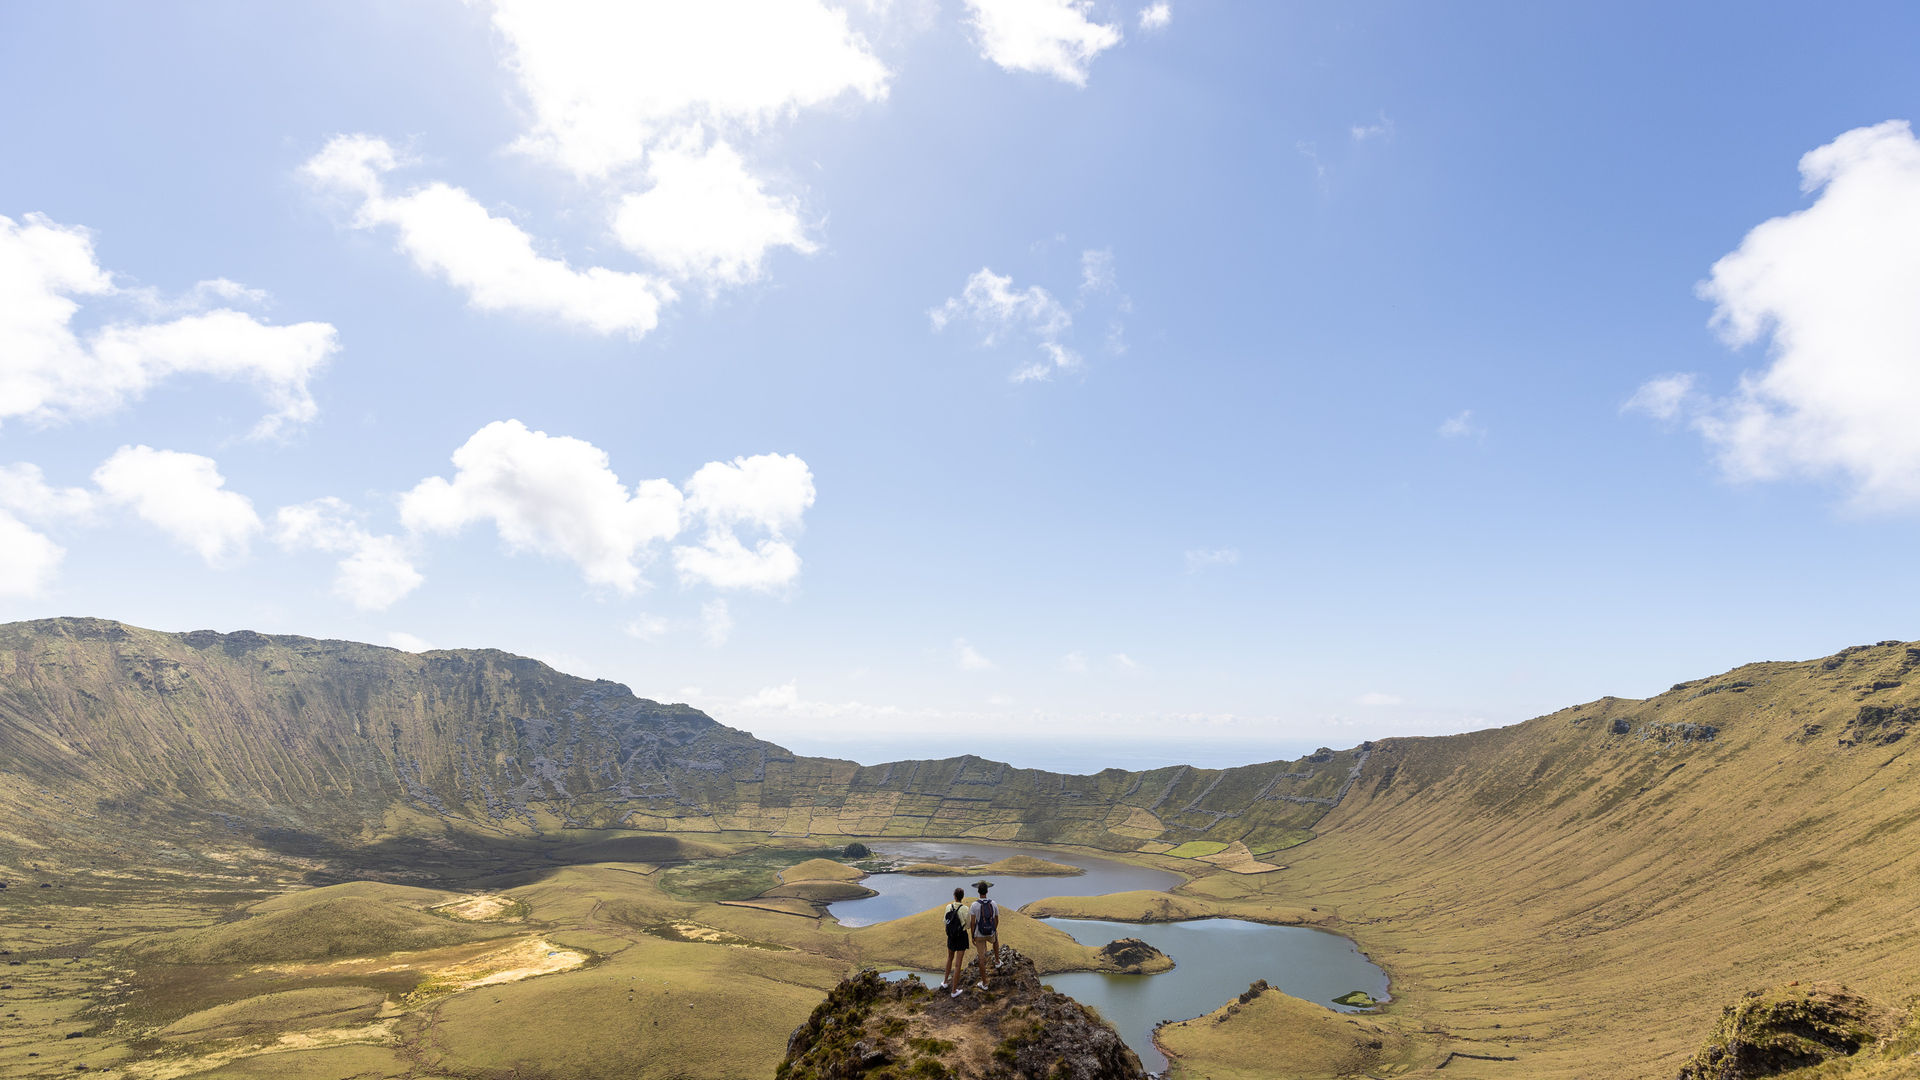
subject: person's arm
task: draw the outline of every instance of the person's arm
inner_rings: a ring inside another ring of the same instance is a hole
[[[970,935],[974,931],[977,921],[977,911],[975,905],[969,905],[968,909],[967,924],[968,930]]]

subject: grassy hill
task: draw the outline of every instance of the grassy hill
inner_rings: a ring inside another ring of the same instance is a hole
[[[126,855],[141,840],[235,839],[287,855],[368,865],[391,843],[390,862],[422,869],[421,836],[601,840],[603,849],[583,857],[609,859],[608,831],[977,838],[1164,850],[1196,838],[1270,848],[1297,839],[1333,805],[1360,755],[1356,751],[1224,770],[1186,768],[1069,776],[968,757],[871,765],[799,755],[718,723],[691,707],[646,701],[615,683],[574,678],[534,661],[491,650],[442,650],[419,655],[371,645],[244,632],[169,634],[88,618],[0,625],[0,874],[33,860]]]
[[[1911,899],[1920,883],[1920,801],[1909,729],[1920,717],[1920,646],[1885,641],[1809,662],[1754,664],[1641,701],[1607,698],[1495,731],[1379,742],[1347,800],[1318,825],[1319,838],[1288,852],[1289,872],[1264,878],[1212,877],[1195,887],[1217,898],[1310,904],[1339,911],[1343,929],[1394,977],[1395,1008],[1456,1036],[1458,1047],[1515,1062],[1470,1061],[1474,1076],[1670,1076],[1710,1031],[1721,1009],[1746,991],[1796,980],[1833,979],[1894,1002],[1920,990],[1920,931]]]
[[[1349,935],[1392,976],[1394,1000],[1378,1019],[1399,1067],[1467,1077],[1671,1077],[1745,991],[1803,981],[1843,982],[1882,1002],[1904,1003],[1919,987],[1920,790],[1909,753],[1920,721],[1920,646],[1888,641],[1809,661],[1753,664],[1643,700],[1606,698],[1506,728],[1440,738],[1390,739],[1286,763],[1066,776],[967,758],[873,766],[795,755],[699,714],[491,650],[410,654],[362,644],[249,634],[165,634],[92,619],[0,625],[0,881],[22,1025],[72,1051],[133,1055],[107,1010],[115,955],[153,955],[201,973],[136,976],[208,1015],[193,1031],[253,1030],[243,998],[322,988],[294,979],[275,949],[311,967],[414,942],[417,973],[337,977],[389,993],[388,1039],[412,1046],[411,980],[485,961],[540,932],[597,957],[675,958],[694,1009],[628,1047],[672,1048],[747,978],[760,1020],[786,1031],[854,963],[927,963],[933,929],[908,921],[849,932],[818,913],[778,872],[836,854],[847,836],[968,837],[1079,845],[1189,874],[1180,890],[1044,903],[1027,912],[1149,918],[1220,914],[1321,925]],[[626,960],[526,981],[483,997],[456,992],[429,1005],[449,1063],[506,1062],[539,1016],[572,1041],[590,1039],[590,1017],[628,1009]],[[1231,1040],[1170,1036],[1180,1076],[1224,1075],[1285,1050],[1293,1004],[1274,1000],[1215,1023]],[[367,884],[267,897],[288,882],[369,878],[443,885],[480,878],[536,913],[523,930],[462,923],[435,911],[458,895]],[[364,996],[273,997],[259,1016],[359,1016]],[[716,1075],[750,1074],[778,1052],[774,1038],[715,1060]],[[314,1044],[317,1070],[360,1060],[361,1046]],[[1026,944],[1044,952],[1055,931],[1033,922]],[[0,1067],[13,1064],[11,1034],[0,1031]],[[598,1076],[587,1056],[560,1071]]]

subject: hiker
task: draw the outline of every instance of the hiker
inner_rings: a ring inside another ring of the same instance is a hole
[[[988,948],[997,962],[1000,945],[998,935],[998,915],[997,908],[987,895],[992,883],[983,879],[974,883],[979,897],[970,907],[969,926],[974,945],[978,952],[979,989],[986,990]]]
[[[956,886],[953,892],[953,902],[947,905],[943,918],[946,936],[947,958],[941,990],[950,990],[953,997],[961,995],[969,943],[969,912],[964,900],[964,889]]]

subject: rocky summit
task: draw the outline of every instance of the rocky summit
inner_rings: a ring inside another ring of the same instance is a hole
[[[1041,985],[1033,961],[1007,946],[990,967],[987,991],[970,984],[958,997],[924,985],[916,976],[890,983],[870,969],[840,983],[790,1037],[787,1055],[776,1071],[777,1080],[879,1080],[898,1077],[938,1077],[956,1080],[1146,1080],[1137,1056],[1102,1018],[1073,999]]]

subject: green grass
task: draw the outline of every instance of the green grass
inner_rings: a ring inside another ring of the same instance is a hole
[[[1189,841],[1174,848],[1164,854],[1170,857],[1191,859],[1219,853],[1229,847],[1228,843],[1209,841]]]

